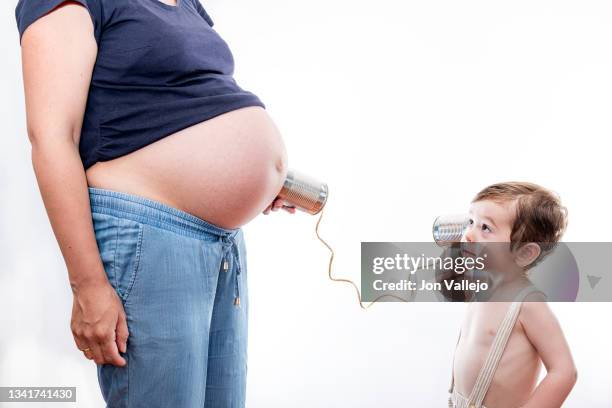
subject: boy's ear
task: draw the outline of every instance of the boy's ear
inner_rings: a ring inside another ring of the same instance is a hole
[[[535,243],[526,243],[519,247],[515,252],[515,261],[517,265],[523,268],[528,266],[537,259],[541,252],[541,249],[539,245]]]

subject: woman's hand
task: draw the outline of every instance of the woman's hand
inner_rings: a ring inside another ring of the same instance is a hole
[[[272,211],[276,211],[280,208],[292,214],[294,214],[296,210],[295,206],[290,205],[286,205],[288,204],[282,199],[278,197],[276,197],[271,204],[267,206],[265,210],[264,209],[263,214],[269,214],[271,210]]]
[[[98,364],[104,364],[108,363],[118,366],[124,366],[126,362],[119,352],[126,352],[128,333],[126,317],[121,301],[110,283],[107,281],[84,286],[74,292],[71,328],[77,347],[84,352],[86,358],[93,360]]]

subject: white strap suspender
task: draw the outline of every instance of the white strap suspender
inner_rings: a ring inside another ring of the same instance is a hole
[[[452,365],[453,369],[452,368],[451,383],[449,389],[449,393],[452,393],[454,388],[454,365],[455,355],[453,355],[453,361]],[[456,348],[458,344],[461,336],[461,331],[460,329],[459,334],[457,339]]]
[[[484,364],[481,369],[468,400],[473,403],[476,407],[480,408],[494,375],[495,371],[500,360],[515,323],[520,310],[521,302],[511,302],[511,304],[508,311],[497,332],[490,350]]]

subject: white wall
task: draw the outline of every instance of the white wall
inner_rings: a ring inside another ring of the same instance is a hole
[[[570,222],[565,241],[606,241],[611,226],[607,211],[612,198],[608,181],[612,101],[611,6],[605,2],[536,1],[501,2],[314,0],[309,2],[212,0],[202,1],[235,54],[237,83],[261,96],[284,135],[291,166],[328,181],[330,197],[319,232],[336,249],[335,275],[359,280],[360,241],[429,241],[431,221],[437,214],[463,211],[477,190],[493,182],[514,179],[533,181],[558,191],[569,210]],[[250,313],[248,407],[444,407],[452,354],[464,305],[386,303],[361,311],[351,286],[327,280],[328,251],[314,236],[315,217],[277,213],[259,217],[244,228],[248,246]],[[69,328],[71,297],[64,265],[44,211],[31,166],[26,132],[18,36],[14,18],[15,0],[0,4],[1,85],[4,92],[0,102],[3,128],[0,149],[0,385],[70,385],[79,387],[80,407],[103,407],[93,365],[75,348]],[[611,407],[612,355],[608,352],[611,304],[552,304],[565,330],[579,370],[579,379],[566,407]]]

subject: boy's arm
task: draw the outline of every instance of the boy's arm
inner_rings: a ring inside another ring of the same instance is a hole
[[[547,374],[537,387],[527,402],[520,408],[560,408],[577,380],[577,371],[570,350],[558,321],[545,301],[533,301],[523,303],[520,317],[520,321],[528,338],[537,351],[547,370]],[[530,295],[531,300],[540,300],[532,297],[537,295]]]

